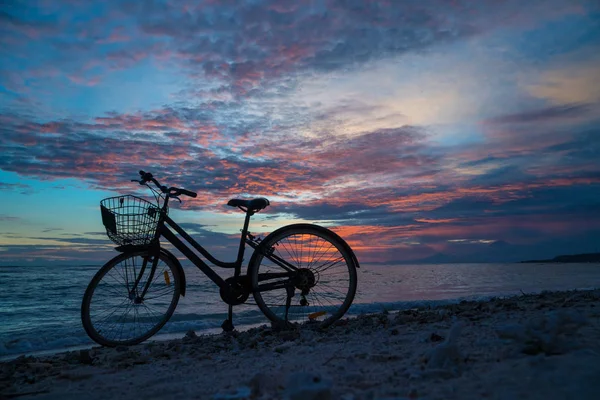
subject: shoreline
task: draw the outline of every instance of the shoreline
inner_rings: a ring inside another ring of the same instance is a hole
[[[124,398],[130,390],[145,398],[256,399],[383,399],[387,398],[436,399],[524,398],[541,399],[596,399],[600,387],[600,289],[531,294],[474,301],[359,316],[341,320],[323,332],[304,327],[296,330],[276,332],[265,326],[228,334],[196,336],[192,331],[182,339],[150,342],[127,348],[108,349],[99,347],[44,356],[22,357],[0,363],[0,388],[0,396],[38,399],[61,398]]]
[[[600,290],[600,287],[583,287],[566,290],[541,290],[525,292],[521,291],[509,291],[499,294],[485,294],[462,296],[454,298],[411,300],[402,300],[391,302],[369,303],[361,303],[353,304],[354,310],[351,308],[344,318],[351,319],[364,315],[374,315],[384,312],[398,312],[413,309],[436,309],[466,301],[471,302],[485,302],[496,299],[503,299],[527,295],[537,295],[545,292],[556,293],[579,291],[587,291]],[[73,344],[62,347],[50,348],[5,354],[0,354],[0,363],[10,361],[22,356],[29,357],[51,356],[72,351],[88,350],[99,346],[84,336],[90,342],[86,344]],[[158,333],[144,343],[155,342],[162,342],[184,338],[187,331]],[[265,317],[261,323],[256,322],[236,325],[236,330],[242,332],[268,324],[268,320]],[[223,330],[219,327],[196,330],[197,335],[209,336],[221,334]]]

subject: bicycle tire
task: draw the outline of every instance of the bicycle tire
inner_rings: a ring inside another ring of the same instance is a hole
[[[90,282],[83,297],[81,309],[81,316],[83,327],[90,338],[102,346],[113,347],[120,345],[128,346],[138,344],[146,340],[158,332],[171,317],[178,303],[181,288],[179,271],[169,258],[161,252],[154,275],[143,300],[138,303],[140,297],[132,298],[134,281],[129,278],[136,275],[136,265],[141,266],[143,259],[151,256],[148,251],[130,253],[123,253],[108,261],[95,275]],[[148,280],[152,266],[151,257],[138,286],[141,290]],[[156,312],[149,307],[155,307],[165,312]],[[123,336],[125,332],[133,333],[134,336]],[[119,280],[124,278],[123,283]]]
[[[249,264],[248,274],[250,276],[254,297],[258,306],[265,316],[276,326],[307,322],[322,328],[329,326],[344,315],[354,300],[357,286],[357,271],[358,263],[352,251],[345,241],[332,231],[316,225],[308,224],[295,224],[283,227],[269,234],[261,243],[261,247],[255,251]],[[258,291],[259,274],[267,272],[282,272],[283,269],[264,256],[271,248],[276,255],[298,268],[311,270],[315,278],[315,284],[304,297],[309,305],[302,305],[302,294],[297,286],[288,311],[287,321],[285,317],[285,301],[287,301],[287,290],[283,289],[267,291]],[[343,290],[339,287],[332,286],[332,279],[339,281],[344,279],[343,275],[347,275],[347,280]],[[318,292],[317,288],[332,289],[328,296]],[[330,293],[343,295],[338,304]],[[297,246],[300,242],[300,249],[292,247],[292,243]],[[324,259],[326,252],[331,253]],[[335,270],[325,273],[335,267]],[[325,316],[324,320],[319,318]]]

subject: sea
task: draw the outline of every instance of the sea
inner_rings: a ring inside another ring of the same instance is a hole
[[[541,263],[537,264],[443,264],[421,265],[362,265],[358,272],[358,288],[356,297],[347,315],[352,317],[360,314],[407,309],[423,306],[435,306],[455,302],[553,290],[590,289],[600,287],[600,264],[567,264]],[[36,355],[91,347],[95,345],[86,335],[80,320],[81,301],[87,285],[100,266],[42,265],[38,266],[0,266],[0,361],[26,354]],[[221,302],[216,285],[194,267],[184,265],[187,282],[186,296],[181,298],[172,318],[152,340],[160,340],[183,337],[190,329],[199,334],[221,332],[220,326],[227,314],[227,306]],[[234,307],[234,325],[240,330],[269,323],[255,304],[245,304]],[[230,276],[232,270],[219,270],[222,277]],[[249,302],[254,303],[251,295]]]

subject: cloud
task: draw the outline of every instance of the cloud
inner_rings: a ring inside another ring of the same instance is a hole
[[[59,66],[78,84],[98,83],[111,71],[128,69],[147,59],[184,68],[190,76],[221,81],[237,95],[248,95],[264,83],[290,79],[292,73],[326,72],[345,69],[353,66],[469,36],[476,32],[467,20],[450,17],[460,15],[461,10],[445,7],[445,14],[437,7],[383,3],[355,4],[343,1],[329,1],[319,5],[285,8],[278,1],[242,2],[230,4],[223,2],[198,5],[155,2],[144,3],[122,2],[109,11],[108,15],[94,15],[92,7],[79,6],[74,11],[87,16],[85,25],[65,12],[64,20],[50,22],[28,21],[7,12],[3,13],[3,20],[32,37],[41,37],[55,48],[60,57],[52,57],[42,50],[35,57]],[[85,73],[90,64],[101,70],[91,78]],[[68,3],[55,3],[53,8],[67,7]],[[26,13],[19,7],[16,12]]]
[[[35,20],[30,20],[18,17],[6,11],[0,11],[0,32],[3,32],[4,41],[10,42],[15,35],[21,35],[26,37],[29,39],[39,39],[45,35],[57,35],[60,31],[60,25],[55,21],[47,19],[43,21]]]
[[[52,2],[40,4],[36,15],[24,1],[0,15],[3,50],[0,132],[1,172],[42,180],[81,179],[93,190],[130,192],[139,168],[151,171],[165,183],[198,191],[199,197],[173,207],[191,211],[227,213],[226,199],[239,196],[268,196],[273,204],[265,212],[269,228],[292,218],[323,223],[342,232],[365,259],[383,260],[400,251],[414,257],[438,251],[457,239],[481,240],[561,234],[580,229],[586,221],[595,224],[595,203],[588,199],[599,190],[598,137],[594,122],[599,97],[595,95],[595,61],[548,64],[540,75],[537,61],[511,50],[506,26],[520,35],[551,23],[562,26],[585,15],[592,2],[531,1],[524,8],[521,1],[437,1],[421,2],[332,0],[309,2],[252,1],[154,2],[119,1],[101,9],[84,2]],[[104,238],[60,235],[45,252],[57,258],[60,245],[76,244],[84,254]],[[185,225],[208,240],[217,227]],[[236,239],[217,232],[216,239],[235,246]],[[0,184],[0,190],[29,190],[12,184]]]
[[[31,186],[25,184],[17,183],[10,183],[0,182],[0,191],[10,191],[19,190],[23,192],[21,193],[27,193],[27,191],[32,190]]]
[[[64,230],[61,228],[48,228],[41,231],[43,233],[55,232]]]
[[[428,171],[435,173],[436,157],[426,153],[423,143],[426,133],[415,127],[404,127],[366,132],[355,137],[329,136],[317,139],[296,138],[289,141],[273,138],[252,137],[242,149],[242,154],[231,149],[239,140],[235,134],[224,134],[201,110],[197,112],[184,108],[159,110],[138,114],[110,114],[87,123],[67,119],[40,123],[13,115],[4,116],[3,133],[5,140],[0,147],[8,156],[0,161],[0,167],[6,171],[54,179],[72,177],[93,181],[106,188],[112,188],[131,178],[127,172],[151,168],[167,179],[174,177],[180,182],[193,185],[198,189],[216,191],[220,199],[242,192],[280,196],[292,198],[292,193],[317,191],[334,193],[344,187],[361,187],[368,179],[373,184],[383,179],[378,185],[386,185],[400,178],[421,177]],[[208,193],[200,193],[206,205],[215,204]],[[245,148],[262,147],[261,152],[252,151],[246,154]],[[310,174],[310,181],[304,178]]]
[[[241,147],[234,151],[230,144],[240,142],[240,136],[223,134],[203,111],[184,108],[168,108],[134,115],[113,113],[85,122],[66,120],[39,123],[14,115],[4,115],[2,151],[6,156],[0,162],[2,170],[53,179],[72,177],[94,182],[98,188],[128,191],[132,189],[128,182],[138,169],[149,169],[165,182],[199,191],[199,199],[185,201],[184,208],[209,210],[240,194],[261,195],[277,199],[267,213],[293,213],[302,218],[326,221],[331,224],[352,221],[382,224],[413,224],[418,222],[484,215],[494,207],[530,197],[531,191],[546,188],[572,188],[577,185],[598,185],[598,172],[589,161],[585,164],[554,164],[551,171],[533,169],[531,156],[523,167],[512,164],[522,159],[506,152],[506,147],[497,147],[498,155],[475,159],[471,153],[446,153],[445,157],[429,143],[426,129],[408,126],[365,132],[355,136],[325,135],[317,138],[241,135]],[[543,144],[553,151],[582,151],[597,136],[591,133],[572,138],[572,145],[555,148]],[[457,157],[462,161],[462,168],[479,168],[492,164],[466,179],[454,171],[450,160]],[[449,208],[461,201],[462,208]]]
[[[7,222],[14,222],[21,221],[21,218],[19,217],[7,215],[4,215],[0,214],[0,221]]]
[[[539,123],[550,122],[560,120],[579,118],[588,115],[591,109],[590,104],[568,104],[566,105],[552,106],[541,109],[506,115],[501,116],[488,119],[486,122],[489,123],[502,125],[504,124],[527,123]]]
[[[574,62],[571,60],[565,61],[557,65],[553,65],[541,73],[534,83],[525,86],[529,93],[537,98],[546,99],[555,104],[563,105],[568,104],[575,104],[596,103],[600,102],[600,89],[597,83],[600,79],[600,60],[597,56],[599,49],[595,46],[582,54],[594,54],[594,57],[588,57],[584,60],[578,60]]]

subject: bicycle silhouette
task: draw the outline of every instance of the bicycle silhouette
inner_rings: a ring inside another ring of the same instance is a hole
[[[252,294],[259,308],[275,327],[287,327],[306,322],[322,328],[328,326],[343,316],[353,301],[356,292],[358,260],[349,245],[335,233],[321,226],[310,224],[293,224],[277,229],[262,239],[251,234],[248,229],[251,216],[270,205],[266,198],[228,200],[227,206],[236,207],[246,213],[236,262],[224,262],[216,259],[168,216],[168,205],[170,198],[181,201],[180,196],[196,197],[196,193],[180,188],[163,186],[150,174],[140,170],[140,180],[132,180],[149,187],[156,199],[156,204],[132,195],[107,198],[101,201],[102,220],[109,238],[119,246],[115,249],[121,253],[106,263],[93,277],[86,290],[82,301],[81,314],[84,329],[91,339],[103,346],[132,345],[143,342],[158,332],[171,317],[181,295],[185,296],[186,282],[184,271],[178,259],[161,245],[161,237],[169,242],[184,255],[218,286],[221,299],[228,305],[228,318],[221,324],[224,331],[233,331],[233,306],[243,304]],[[232,277],[223,279],[176,235],[173,230],[216,267],[235,269]],[[241,274],[246,244],[254,249],[245,275]]]

